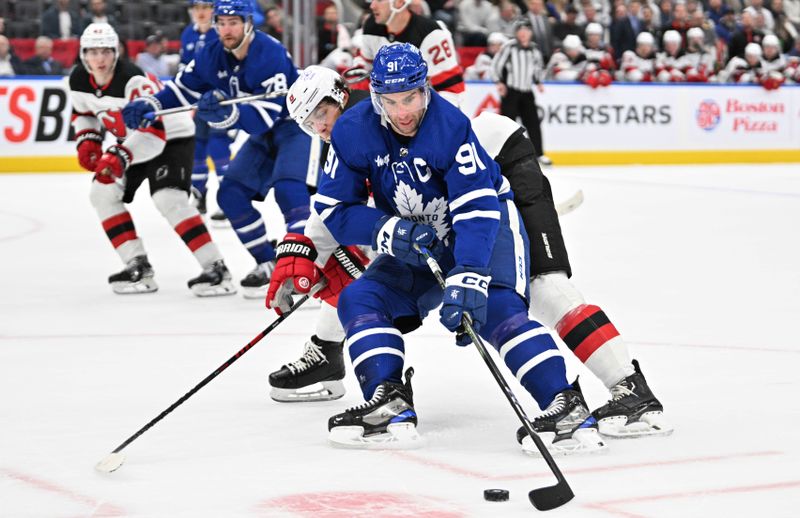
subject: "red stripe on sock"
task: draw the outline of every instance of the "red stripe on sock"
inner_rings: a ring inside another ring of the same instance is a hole
[[[137,235],[135,231],[127,231],[111,239],[111,242],[115,249],[117,248],[126,242],[132,240],[137,239]]]
[[[106,232],[112,228],[122,223],[131,222],[132,220],[130,215],[128,212],[124,212],[106,219],[102,223],[103,228]]]
[[[201,217],[202,216],[198,215],[186,219],[175,226],[175,231],[180,235],[182,235],[196,226],[204,224]]]
[[[207,231],[191,240],[187,245],[190,250],[194,252],[201,247],[206,244],[212,241],[210,234]]]
[[[573,351],[581,362],[585,363],[593,353],[606,343],[620,334],[613,324],[609,323],[595,330]]]
[[[601,310],[598,306],[583,304],[568,312],[556,325],[556,329],[560,337],[563,338],[578,325],[585,320]]]

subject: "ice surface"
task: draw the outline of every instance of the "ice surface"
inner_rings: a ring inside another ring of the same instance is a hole
[[[362,400],[351,373],[346,380],[348,395],[336,402],[279,405],[268,398],[267,373],[298,356],[314,322],[315,310],[300,310],[204,389],[125,449],[127,463],[110,476],[95,472],[93,465],[241,348],[273,319],[260,302],[234,297],[198,300],[184,285],[200,269],[149,201],[145,185],[131,210],[154,267],[161,291],[151,295],[116,296],[105,278],[122,267],[103,234],[88,200],[89,175],[0,175],[0,517],[140,516],[171,517],[394,517],[529,516],[537,513],[527,500],[527,491],[553,482],[543,461],[522,455],[515,441],[516,418],[475,350],[458,348],[434,318],[407,339],[407,362],[415,367],[415,397],[426,448],[409,452],[345,451],[326,445],[328,417]],[[601,305],[624,335],[677,430],[670,438],[612,441],[607,455],[558,459],[577,497],[548,517],[795,517],[800,507],[798,369],[800,353],[797,336],[800,278],[800,166],[745,165],[741,166],[560,168],[549,173],[558,190],[562,178],[584,190],[585,204],[562,219],[576,282],[590,301]],[[231,230],[211,230],[237,280],[251,270],[251,261]],[[591,406],[600,405],[607,396],[601,384],[568,356],[570,375],[579,374]],[[512,498],[503,504],[482,501],[483,488],[509,488]],[[527,411],[534,413],[534,402],[511,380]],[[281,237],[280,217],[269,220],[272,237]]]

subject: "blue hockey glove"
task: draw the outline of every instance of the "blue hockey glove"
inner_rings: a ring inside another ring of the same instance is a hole
[[[231,98],[224,92],[218,89],[205,92],[201,97],[197,104],[197,117],[207,122],[209,127],[217,129],[226,129],[234,125],[237,121],[239,117],[239,111],[237,105],[220,105],[220,102]]]
[[[440,310],[440,322],[449,330],[457,333],[456,342],[460,347],[470,344],[471,340],[462,326],[462,318],[464,314],[469,314],[473,328],[477,333],[486,321],[487,313],[488,288],[491,280],[488,268],[474,268],[458,266],[449,272],[446,280],[442,306]]]
[[[404,262],[418,266],[426,266],[425,257],[415,249],[414,245],[434,249],[433,245],[438,241],[435,230],[427,225],[419,224],[404,220],[399,217],[387,215],[381,218],[376,224],[373,230],[372,241],[372,248],[380,253],[385,253],[391,255]]]
[[[135,129],[142,127],[147,127],[152,124],[154,118],[152,114],[156,111],[161,109],[160,103],[154,97],[141,97],[129,103],[122,109],[122,115],[124,123],[128,128]]]

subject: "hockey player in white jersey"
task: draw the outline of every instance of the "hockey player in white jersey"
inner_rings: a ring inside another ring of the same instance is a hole
[[[667,434],[671,432],[671,427],[662,416],[663,407],[650,390],[636,362],[630,360],[626,344],[600,308],[586,304],[581,294],[570,281],[571,269],[556,212],[549,183],[536,162],[532,144],[524,135],[524,129],[508,118],[489,112],[484,112],[471,122],[476,136],[500,167],[502,174],[508,178],[515,195],[514,200],[529,236],[535,236],[531,241],[531,274],[532,310],[537,319],[556,330],[576,355],[611,391],[613,400],[593,412],[600,424],[600,431],[608,436],[627,437]],[[289,105],[291,115],[304,127],[328,140],[332,128],[341,112],[341,100],[346,88],[339,75],[319,67],[309,67],[289,91],[295,102]],[[325,258],[338,244],[326,230],[314,230],[313,243]],[[306,228],[307,232],[318,227],[318,220]]]
[[[763,53],[761,64],[763,71],[763,78],[761,83],[764,88],[770,90],[774,90],[780,88],[787,80],[792,81],[795,75],[793,69],[784,55],[783,55],[780,42],[775,35],[771,34],[765,36],[761,43]]]
[[[717,60],[716,48],[705,45],[705,34],[702,28],[698,27],[692,27],[687,32],[687,50],[682,61],[682,71],[684,72],[687,82],[699,82],[704,83],[715,79]]]
[[[626,50],[622,55],[619,73],[619,79],[622,81],[635,82],[651,82],[654,80],[655,62],[655,41],[653,35],[648,32],[641,32],[636,36],[636,50]]]
[[[762,64],[762,57],[763,53],[762,48],[758,43],[750,43],[745,47],[744,58],[736,56],[730,59],[724,70],[720,72],[720,80],[723,82],[745,84],[760,84],[764,75],[764,70]]]
[[[443,23],[416,14],[408,9],[413,0],[373,0],[368,4],[372,14],[364,21],[363,33],[359,41],[357,54],[354,60],[355,67],[363,68],[366,73],[371,70],[374,57],[381,47],[392,42],[404,42],[409,43],[420,49],[427,65],[430,83],[435,91],[456,106],[460,105],[465,87],[462,70],[452,35]]]
[[[656,79],[660,82],[684,82],[687,78],[683,72],[684,62],[684,53],[681,47],[682,43],[682,39],[679,32],[675,30],[667,30],[663,36],[663,51],[656,54]]]
[[[554,52],[546,68],[546,76],[551,80],[564,82],[581,81],[584,75],[588,62],[585,54],[585,50],[579,36],[575,35],[567,35],[564,39],[560,49]]]
[[[105,23],[91,23],[80,37],[80,62],[69,76],[70,95],[73,109],[72,123],[75,128],[79,163],[82,167],[95,173],[90,192],[90,200],[112,245],[126,266],[124,270],[108,278],[114,292],[121,294],[153,292],[157,290],[153,269],[125,205],[131,202],[139,186],[148,179],[152,199],[157,208],[182,239],[204,270],[199,276],[189,280],[188,285],[197,296],[229,295],[235,293],[231,277],[196,208],[189,203],[194,142],[194,126],[188,113],[158,119],[148,128],[130,130],[125,127],[120,111],[126,103],[141,96],[156,94],[162,87],[157,77],[145,74],[136,66],[118,59],[118,36],[112,27]],[[103,150],[104,132],[112,133],[117,142]]]

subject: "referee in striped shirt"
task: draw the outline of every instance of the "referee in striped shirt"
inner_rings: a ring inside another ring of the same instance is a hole
[[[492,63],[492,75],[501,98],[501,114],[515,120],[519,117],[535,147],[537,158],[542,165],[551,165],[551,160],[543,154],[541,126],[533,90],[534,83],[541,94],[544,90],[541,80],[544,70],[542,54],[532,40],[533,32],[531,23],[526,17],[518,21],[515,26],[515,38],[506,43],[494,57]]]

